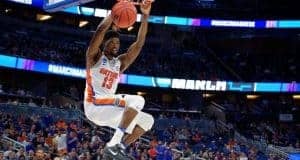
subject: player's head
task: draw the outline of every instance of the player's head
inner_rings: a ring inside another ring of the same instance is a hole
[[[107,32],[104,37],[103,49],[106,54],[112,54],[113,56],[117,56],[120,46],[120,34],[116,31],[111,30]]]

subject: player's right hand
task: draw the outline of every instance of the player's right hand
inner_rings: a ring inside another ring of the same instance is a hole
[[[143,0],[143,1],[140,6],[141,11],[143,14],[148,15],[150,14],[151,6],[152,2],[155,2],[152,0]]]

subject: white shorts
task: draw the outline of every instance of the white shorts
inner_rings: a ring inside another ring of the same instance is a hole
[[[141,96],[133,95],[113,95],[115,96],[106,97],[102,99],[112,99],[114,98],[120,100],[120,99],[125,100],[126,105],[124,106],[113,105],[105,104],[105,105],[88,102],[85,101],[84,106],[85,113],[88,119],[100,126],[107,126],[115,129],[118,127],[122,117],[125,107],[131,107],[137,110],[138,112],[137,116],[136,116],[126,130],[126,134],[127,133],[131,134],[136,125],[138,125],[146,131],[150,130],[151,129],[154,122],[154,121],[153,117],[149,114],[141,111],[144,105],[144,100]],[[97,98],[97,100],[101,99],[102,98]],[[132,105],[134,106],[129,106]]]

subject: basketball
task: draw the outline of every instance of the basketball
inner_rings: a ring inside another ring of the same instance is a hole
[[[136,8],[131,2],[125,1],[120,1],[113,6],[112,11],[112,16],[114,24],[121,28],[127,28],[133,25],[135,22],[137,18],[137,12]]]

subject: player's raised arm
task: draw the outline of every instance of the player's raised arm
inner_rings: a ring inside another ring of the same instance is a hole
[[[88,48],[86,54],[86,59],[87,67],[91,67],[92,66],[96,63],[95,58],[98,54],[101,54],[101,51],[99,52],[100,49],[99,48],[103,40],[105,34],[107,30],[108,30],[112,23],[112,19],[111,14],[104,19],[103,20],[98,26],[91,40]]]
[[[152,0],[146,0],[141,4],[140,8],[142,13],[141,24],[138,34],[137,39],[129,48],[127,52],[127,53],[120,55],[119,58],[121,62],[121,66],[120,71],[123,72],[132,64],[139,54],[145,42],[145,40],[148,28],[148,18],[150,13]]]

